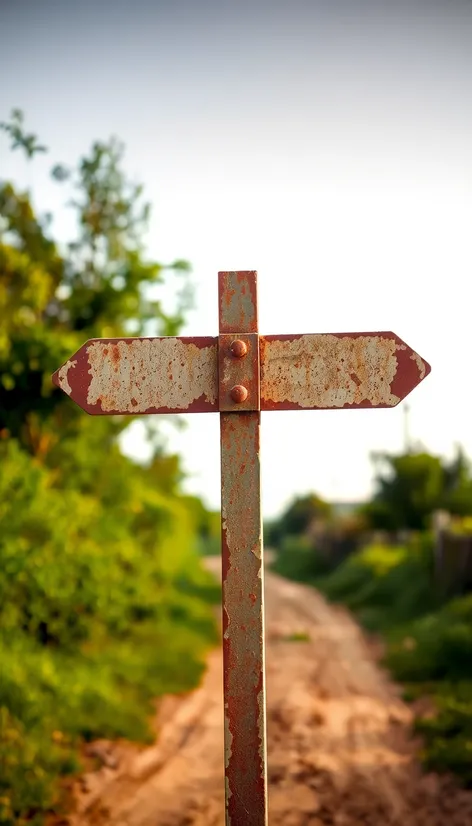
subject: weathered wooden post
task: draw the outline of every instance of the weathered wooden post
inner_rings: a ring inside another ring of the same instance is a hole
[[[97,339],[86,342],[53,376],[53,382],[90,414],[152,414],[220,411],[221,432],[221,495],[223,605],[225,784],[227,826],[266,826],[267,820],[263,582],[263,552],[261,518],[259,440],[261,411],[274,410],[394,407],[429,373],[431,367],[392,332],[258,336],[256,272],[219,272],[219,337],[182,337]]]

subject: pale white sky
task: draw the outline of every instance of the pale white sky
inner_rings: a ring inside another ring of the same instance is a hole
[[[429,449],[448,455],[458,441],[472,454],[470,368],[471,352],[472,4],[463,0],[313,2],[253,0],[249,2],[123,2],[74,5],[45,0],[41,4],[4,2],[0,6],[0,76],[0,119],[15,105],[25,110],[29,125],[51,148],[50,160],[24,170],[24,165],[1,162],[1,172],[33,187],[39,207],[58,211],[57,231],[64,234],[68,226],[59,191],[47,182],[45,171],[52,161],[73,162],[95,139],[117,134],[127,145],[127,171],[143,182],[154,209],[148,251],[160,260],[188,259],[192,265],[197,304],[183,332],[190,335],[217,335],[217,271],[223,269],[258,269],[260,333],[393,330],[432,364],[432,374],[409,396],[411,434]],[[400,450],[403,442],[403,405],[393,410],[263,413],[263,499],[266,516],[275,514],[294,494],[312,490],[336,500],[364,498],[372,490],[371,450]],[[186,486],[219,507],[219,428],[218,415],[189,415],[187,430],[169,435],[172,448],[181,452],[190,477]],[[142,454],[139,427],[127,439],[127,451]]]

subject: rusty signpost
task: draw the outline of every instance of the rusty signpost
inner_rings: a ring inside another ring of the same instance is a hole
[[[97,339],[86,342],[53,376],[54,383],[90,414],[145,414],[219,411],[221,431],[221,519],[222,531],[225,773],[226,819],[228,826],[265,826],[267,822],[263,577],[259,442],[261,410],[284,410],[394,407],[431,371],[429,365],[392,332],[258,336],[257,277],[253,271],[219,272],[219,337],[185,337]]]

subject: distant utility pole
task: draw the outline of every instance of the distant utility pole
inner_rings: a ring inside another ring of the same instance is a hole
[[[406,403],[403,408],[404,424],[404,451],[407,455],[411,450],[410,427],[409,415],[410,413],[410,406]]]

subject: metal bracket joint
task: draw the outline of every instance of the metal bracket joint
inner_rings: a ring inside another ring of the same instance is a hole
[[[219,405],[219,412],[243,412],[260,410],[260,368],[259,337],[258,333],[230,333],[219,335],[218,340]]]

